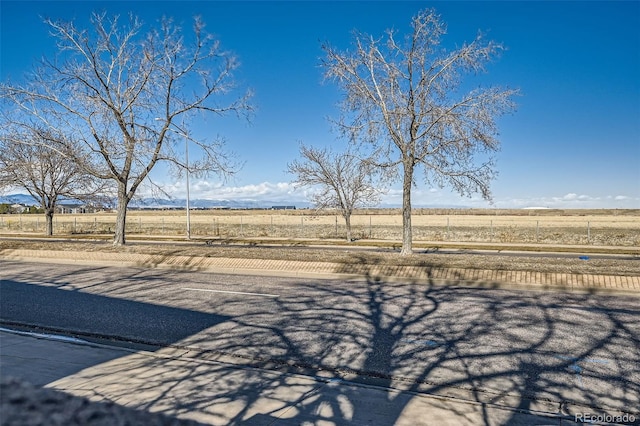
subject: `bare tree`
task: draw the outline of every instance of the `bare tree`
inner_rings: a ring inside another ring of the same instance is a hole
[[[318,191],[312,194],[312,202],[316,208],[337,208],[345,220],[347,241],[352,242],[350,219],[354,209],[378,203],[381,192],[374,184],[373,178],[374,170],[370,162],[363,161],[351,153],[335,153],[326,148],[318,149],[301,144],[300,149],[301,159],[288,164],[288,171],[296,176],[296,183],[303,186],[317,187]]]
[[[490,199],[489,183],[495,177],[494,160],[490,154],[499,148],[496,118],[514,108],[512,99],[518,91],[499,87],[479,88],[466,92],[461,85],[463,75],[484,71],[486,63],[503,51],[502,45],[484,40],[480,34],[470,43],[449,52],[441,47],[440,40],[446,28],[434,10],[424,10],[412,18],[410,33],[402,40],[397,40],[395,31],[388,30],[385,37],[378,38],[356,33],[353,50],[341,52],[328,45],[323,46],[326,56],[323,63],[327,78],[337,82],[345,94],[341,107],[342,116],[338,123],[342,131],[354,140],[362,138],[372,143],[376,153],[375,165],[385,168],[395,168],[402,177],[403,199],[403,225],[402,254],[410,254],[412,250],[411,209],[411,189],[415,182],[416,167],[424,167],[426,183],[434,183],[442,187],[446,182],[462,195],[480,192],[485,199]],[[482,160],[476,160],[479,153]]]
[[[43,141],[52,139],[51,135],[32,133],[30,134],[15,135],[11,138],[3,137],[0,141],[0,188],[21,188],[25,190],[38,202],[45,212],[46,224],[45,234],[51,236],[53,232],[53,219],[58,202],[62,196],[79,200],[92,200],[102,188],[93,176],[87,174],[68,156],[46,146]]]
[[[149,182],[149,173],[159,161],[167,162],[176,169],[188,168],[190,173],[205,174],[212,172],[226,176],[234,172],[237,165],[224,150],[224,141],[218,137],[197,140],[188,130],[176,125],[177,120],[192,119],[198,113],[217,116],[232,112],[243,115],[250,112],[250,92],[234,95],[235,87],[233,74],[239,65],[235,56],[221,49],[218,41],[206,33],[204,24],[195,17],[192,34],[183,37],[182,30],[169,19],[163,19],[155,29],[145,32],[142,24],[134,15],[123,25],[118,17],[108,18],[103,14],[93,14],[91,30],[78,29],[73,22],[46,20],[59,46],[59,56],[54,60],[43,60],[29,81],[22,86],[7,84],[2,85],[2,95],[20,108],[27,118],[23,122],[35,121],[52,129],[66,132],[83,145],[80,155],[56,142],[48,145],[73,159],[96,178],[112,181],[117,189],[118,208],[113,245],[124,245],[127,206],[143,182]],[[202,159],[187,163],[177,148],[183,137],[197,146]]]

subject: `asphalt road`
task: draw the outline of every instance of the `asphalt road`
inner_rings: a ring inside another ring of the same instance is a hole
[[[640,414],[640,299],[620,296],[515,291],[361,281],[319,281],[128,268],[43,264],[0,260],[0,318],[4,327],[22,324],[84,335],[111,336],[127,341],[182,346],[259,361],[264,366],[297,368],[301,371],[321,372],[386,386],[454,396],[463,391],[484,402],[509,400],[520,409],[533,409],[537,400]]]

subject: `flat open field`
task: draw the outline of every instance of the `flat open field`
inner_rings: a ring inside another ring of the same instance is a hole
[[[356,263],[513,270],[620,275],[640,275],[640,265],[637,260],[592,257],[588,262],[572,257],[514,257],[498,255],[450,255],[417,251],[414,255],[402,257],[391,251],[374,252],[345,250],[327,250],[319,248],[299,250],[294,247],[263,247],[261,241],[269,242],[271,238],[287,240],[327,241],[344,237],[344,220],[333,212],[318,212],[311,210],[280,211],[270,210],[195,210],[190,213],[193,239],[218,238],[220,242],[251,238],[259,243],[250,246],[220,245],[209,246],[197,242],[178,245],[170,242],[150,245],[137,243],[123,247],[114,247],[107,242],[0,240],[0,251],[23,248],[28,249],[135,252],[174,255],[210,256],[321,261],[349,264]],[[640,210],[415,210],[413,217],[413,232],[416,245],[421,241],[429,242],[492,242],[555,244],[580,244],[587,254],[589,247],[603,245],[620,247],[624,251],[636,251],[640,244]],[[130,236],[181,238],[185,236],[186,211],[131,211],[128,215],[128,232]],[[401,237],[401,219],[399,210],[368,210],[358,212],[352,218],[355,237],[365,240],[375,239],[399,245]],[[97,237],[108,240],[115,221],[115,213],[55,215],[55,231],[58,236]],[[40,215],[0,215],[0,235],[35,235],[44,232],[44,217]],[[376,245],[376,241],[362,242]]]
[[[516,210],[416,209],[412,219],[414,241],[522,243],[597,245],[633,247],[640,247],[640,210]],[[333,211],[294,210],[191,210],[191,236],[198,238],[273,238],[332,239],[346,237],[344,219]],[[177,236],[186,234],[186,210],[146,211],[134,210],[129,212],[127,232],[131,235],[162,236]],[[357,211],[352,217],[353,236],[357,239],[400,241],[402,220],[399,210],[378,209]],[[115,212],[102,212],[93,214],[57,214],[54,218],[54,233],[58,235],[79,234],[108,234],[114,230]],[[0,234],[44,233],[44,215],[0,215]]]

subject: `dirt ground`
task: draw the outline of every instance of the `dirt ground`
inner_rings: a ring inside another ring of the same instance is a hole
[[[0,240],[0,255],[13,249],[29,249],[46,250],[124,252],[152,254],[213,257],[271,259],[306,261],[318,261],[345,264],[353,263],[366,264],[402,265],[430,267],[500,270],[513,270],[547,272],[597,274],[635,276],[640,275],[640,258],[636,256],[619,256],[613,259],[590,255],[588,260],[580,259],[580,254],[552,257],[540,257],[535,254],[520,256],[457,253],[453,254],[443,254],[418,250],[411,256],[400,256],[397,251],[389,249],[368,250],[347,247],[331,248],[260,246],[207,245],[202,241],[190,243],[145,243],[131,242],[122,247],[113,247],[109,241],[57,241],[35,240]]]

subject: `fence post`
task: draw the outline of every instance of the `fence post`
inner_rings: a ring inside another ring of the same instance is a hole
[[[588,243],[591,243],[591,236],[590,227],[590,223],[588,220],[587,225],[587,233]]]
[[[373,238],[372,237],[372,216],[369,216],[369,239]]]
[[[335,237],[338,238],[338,217],[336,214],[335,221]]]

